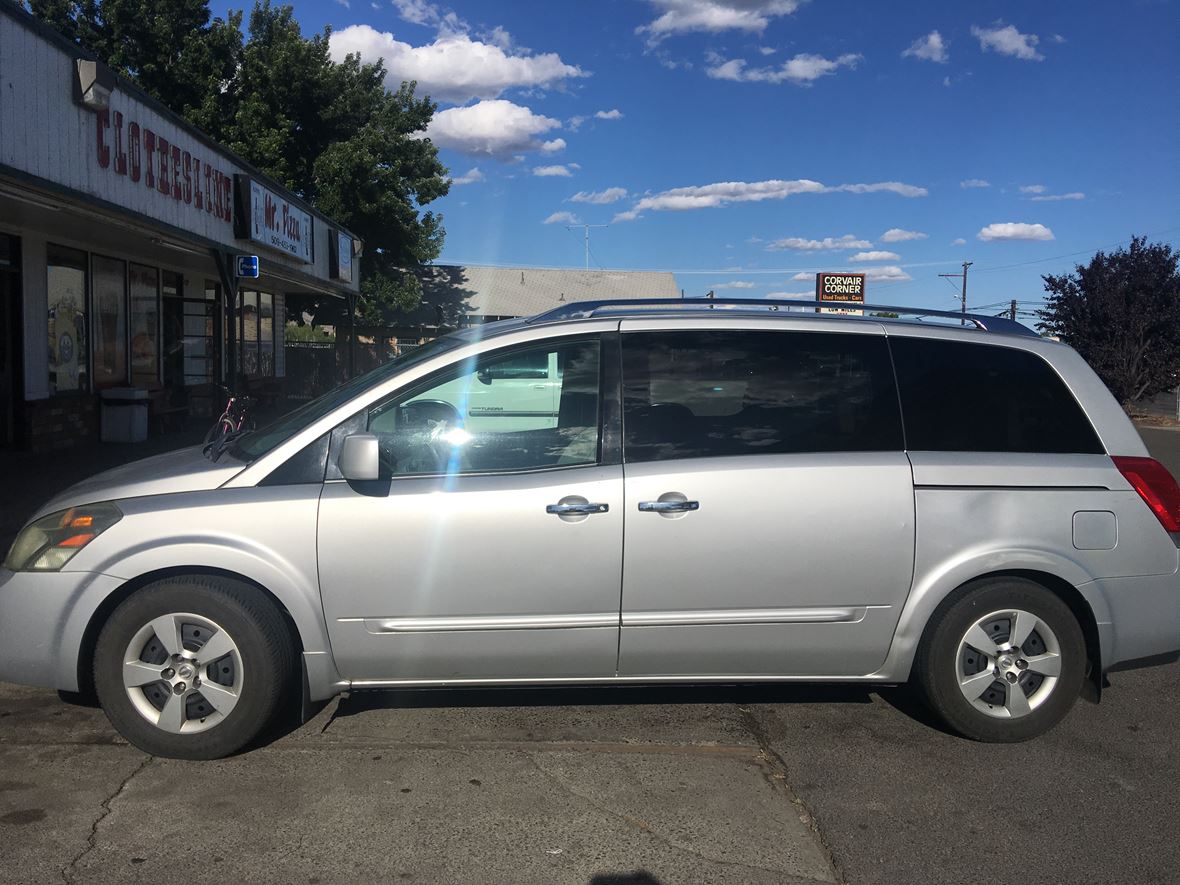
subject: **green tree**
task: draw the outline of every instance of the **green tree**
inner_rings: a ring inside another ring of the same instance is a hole
[[[232,79],[241,50],[241,13],[230,13],[227,20],[212,17],[206,0],[28,0],[33,13],[76,42],[98,55],[106,64],[197,125],[214,116],[221,86]]]
[[[1073,347],[1088,362],[1121,402],[1132,402],[1177,385],[1180,380],[1180,256],[1167,244],[1148,244],[1145,237],[1135,237],[1128,246],[1110,253],[1098,252],[1087,265],[1076,265],[1074,273],[1057,276],[1045,275],[1046,307],[1039,312],[1043,329]]]
[[[441,216],[422,208],[448,191],[450,180],[433,144],[421,136],[437,108],[428,98],[415,96],[415,83],[404,83],[395,91],[386,90],[383,65],[361,63],[356,55],[334,63],[329,52],[329,29],[305,38],[291,8],[260,1],[253,6],[246,35],[241,33],[242,13],[231,13],[227,22],[211,18],[206,0],[30,0],[34,12],[90,50],[211,136],[358,236],[366,246],[361,265],[361,321],[376,324],[395,312],[413,309],[420,301],[421,289],[415,270],[440,255],[444,234]]]

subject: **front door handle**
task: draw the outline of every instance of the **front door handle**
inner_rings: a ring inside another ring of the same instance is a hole
[[[697,511],[700,506],[699,501],[689,500],[661,500],[654,501],[639,502],[638,509],[643,512],[674,513]]]
[[[563,515],[578,515],[604,513],[609,511],[609,505],[605,503],[568,503],[548,504],[545,511],[550,514]]]

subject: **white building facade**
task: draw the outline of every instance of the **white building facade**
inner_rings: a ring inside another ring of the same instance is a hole
[[[333,295],[347,302],[357,295],[360,242],[351,234],[254,169],[11,2],[0,0],[0,446],[59,447],[96,438],[99,394],[108,388],[133,387],[150,391],[153,412],[161,416],[208,409],[216,383],[271,391],[282,386],[285,303],[290,294]],[[259,277],[238,277],[238,256],[258,255]]]

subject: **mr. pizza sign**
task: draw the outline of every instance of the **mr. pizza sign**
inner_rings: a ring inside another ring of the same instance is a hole
[[[312,218],[308,213],[247,175],[235,175],[235,236],[252,241],[260,245],[286,253],[306,263],[313,262]]]

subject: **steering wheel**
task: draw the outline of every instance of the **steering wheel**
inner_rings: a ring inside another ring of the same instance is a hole
[[[433,469],[424,472],[446,473],[452,460],[454,444],[448,437],[450,431],[462,427],[461,412],[452,404],[443,400],[413,400],[401,406],[398,424],[410,434],[414,448],[424,447],[430,454],[433,464],[428,465]],[[410,456],[408,463],[418,460]]]

